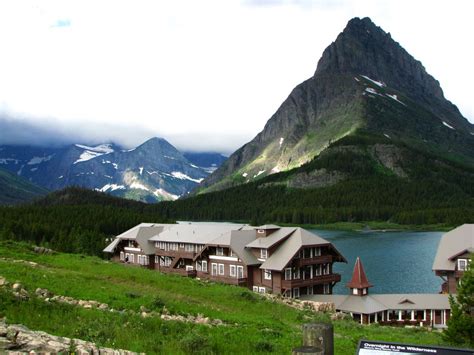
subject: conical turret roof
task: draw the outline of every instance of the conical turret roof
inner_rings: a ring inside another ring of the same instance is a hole
[[[352,288],[361,289],[366,288],[374,286],[373,285],[369,283],[362,264],[359,257],[357,257],[354,268],[352,278],[349,283],[346,284],[347,287]]]

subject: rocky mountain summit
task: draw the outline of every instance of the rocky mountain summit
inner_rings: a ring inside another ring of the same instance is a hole
[[[215,172],[203,181],[200,187],[201,192],[215,191],[259,179],[271,174],[293,169],[307,163],[327,149],[329,145],[345,137],[364,131],[438,155],[445,155],[474,164],[474,127],[461,114],[455,105],[445,99],[439,82],[429,75],[421,63],[415,59],[385,32],[368,18],[355,18],[349,21],[345,29],[324,52],[312,77],[296,87],[269,120],[262,131],[251,141],[239,149]]]

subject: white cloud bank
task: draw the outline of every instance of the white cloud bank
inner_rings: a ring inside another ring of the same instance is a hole
[[[442,1],[416,2],[403,0],[319,1],[289,0],[207,1],[39,0],[5,0],[0,2],[0,109],[11,117],[18,117],[32,125],[53,126],[68,137],[93,135],[87,142],[114,140],[130,147],[153,135],[162,136],[182,149],[233,151],[257,134],[295,85],[312,76],[324,48],[334,40],[350,18],[368,16],[424,64],[428,72],[440,81],[446,97],[458,105],[464,115],[474,122],[474,109],[470,87],[474,81],[472,66],[474,55],[472,50],[471,1]]]

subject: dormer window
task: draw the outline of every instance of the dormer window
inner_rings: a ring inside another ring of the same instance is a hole
[[[216,250],[216,255],[219,256],[223,256],[224,254],[224,249],[221,247],[217,247]]]
[[[267,259],[268,253],[267,249],[262,249],[264,248],[260,249],[260,258],[263,259]]]
[[[468,267],[468,260],[466,259],[458,259],[457,262],[457,269],[460,271],[466,271]]]
[[[263,229],[258,229],[257,232],[259,234],[265,234],[265,230]]]

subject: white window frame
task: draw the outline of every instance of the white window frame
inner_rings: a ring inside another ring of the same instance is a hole
[[[285,268],[285,280],[292,280],[292,269],[290,268]]]
[[[196,264],[196,271],[200,271],[202,270],[202,266],[201,261],[197,261]]]
[[[120,254],[120,261],[124,261],[125,257],[125,255],[123,251],[121,251]]]
[[[224,256],[224,248],[222,247],[216,247],[216,255],[219,256]]]
[[[213,276],[217,276],[218,274],[218,264],[216,263],[211,263],[211,275]]]
[[[266,293],[266,288],[264,287],[259,287],[258,290],[259,293]]]
[[[358,289],[357,288],[353,288],[352,290],[352,294],[354,295],[358,295]]]
[[[133,263],[135,262],[134,254],[132,253],[131,252],[129,259],[130,262]]]
[[[229,268],[229,273],[230,277],[237,277],[236,266],[237,265],[230,265]]]
[[[202,266],[202,272],[206,272],[207,274],[208,270],[208,262],[205,260],[203,260],[201,264]]]
[[[185,271],[193,271],[194,269],[195,268],[191,265],[186,265],[185,269],[187,270]]]
[[[323,285],[323,294],[330,294],[330,285],[326,283],[326,284]]]
[[[225,275],[225,271],[224,264],[218,264],[218,272],[220,276],[221,276]]]
[[[297,288],[293,288],[292,292],[293,296],[293,298],[299,298],[300,296],[300,290],[297,286]]]
[[[259,287],[257,286],[253,286],[252,288],[253,292],[257,292],[258,294],[259,290]]]
[[[244,278],[244,271],[243,266],[239,266],[238,264],[237,269],[237,278]]]
[[[160,260],[160,257],[159,256],[155,256],[155,264],[159,264]]]
[[[314,250],[314,256],[321,256],[321,248],[319,247],[315,247]]]
[[[468,267],[468,260],[466,259],[457,259],[457,267],[458,271],[466,271]]]
[[[268,257],[268,250],[264,248],[261,248],[260,251],[260,258],[266,260]]]
[[[264,272],[264,279],[267,280],[271,280],[272,278],[272,271],[270,270],[265,269],[263,270]]]

